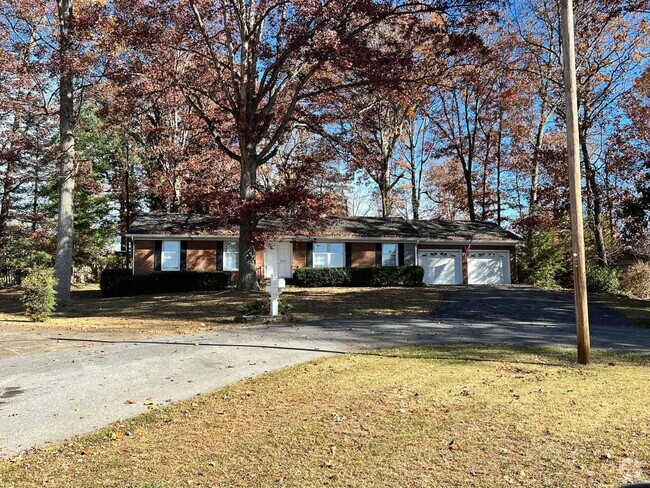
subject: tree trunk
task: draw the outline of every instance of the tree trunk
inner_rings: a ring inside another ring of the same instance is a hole
[[[419,195],[419,182],[417,181],[416,168],[412,166],[411,171],[411,186],[412,188],[411,193],[413,221],[418,221],[419,219],[420,193]]]
[[[502,222],[502,212],[501,189],[501,169],[503,129],[503,120],[504,112],[501,108],[499,115],[498,134],[496,154],[496,174],[497,178],[496,187],[497,209],[497,224],[500,226]]]
[[[252,209],[246,205],[255,199],[255,185],[258,165],[253,151],[246,144],[242,144],[240,183],[240,196],[244,207],[242,212],[240,226],[239,253],[239,258],[237,290],[243,291],[259,289],[256,271],[256,252],[253,241],[253,233],[257,224],[257,218]]]
[[[476,220],[476,216],[474,204],[473,185],[472,186],[471,172],[467,171],[464,171],[465,180],[466,186],[466,190],[468,201],[468,206],[470,221],[475,222]]]
[[[486,138],[486,151],[483,165],[482,186],[481,204],[482,208],[482,212],[481,220],[486,222],[487,218],[487,201],[486,197],[487,191],[487,181],[489,161],[490,151],[490,147],[491,131],[489,131]]]
[[[539,183],[540,161],[540,155],[542,148],[546,125],[548,120],[548,116],[546,110],[546,102],[544,99],[542,102],[540,118],[536,133],[535,144],[533,151],[532,162],[533,169],[531,178],[530,199],[529,209],[531,214],[536,213],[538,206],[538,191]]]
[[[382,172],[380,176],[380,180],[378,185],[380,193],[382,218],[390,217],[392,212],[391,198],[390,165],[388,159],[384,159],[382,166]]]
[[[608,259],[603,230],[602,217],[602,196],[596,180],[595,171],[592,166],[587,144],[584,126],[580,132],[580,147],[585,167],[585,174],[588,185],[588,190],[591,195],[591,211],[593,223],[593,230],[599,266],[608,267]]]
[[[72,17],[72,0],[59,0],[58,5],[60,44],[60,55],[63,59],[61,63],[59,88],[60,104],[59,123],[60,145],[59,170],[59,208],[57,232],[57,243],[55,265],[57,304],[61,306],[70,305],[70,291],[72,272],[74,225],[74,213],[75,159],[74,116],[74,76],[69,60],[64,59],[72,54],[72,46],[70,28]]]
[[[7,160],[7,168],[4,176],[2,197],[0,200],[0,247],[4,247],[5,238],[7,234],[7,225],[10,213],[10,208],[12,204],[12,188],[14,184],[15,168],[15,158],[10,154]]]

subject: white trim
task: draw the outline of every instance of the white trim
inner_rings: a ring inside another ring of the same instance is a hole
[[[469,280],[469,261],[472,254],[477,253],[485,252],[500,253],[505,253],[506,255],[505,265],[504,272],[505,283],[501,283],[507,285],[512,284],[511,273],[511,269],[510,265],[511,259],[510,251],[506,249],[501,250],[493,249],[475,249],[468,252],[467,256],[468,280],[468,284],[472,285],[475,284],[482,284],[480,283],[471,283]]]
[[[347,236],[286,236],[273,239],[277,241],[306,242],[370,242],[403,243],[413,243],[423,245],[464,246],[470,245],[475,246],[485,245],[496,246],[520,246],[524,244],[517,240],[461,240],[439,239],[405,238],[393,237],[369,237]],[[135,240],[209,240],[238,241],[238,236],[201,235],[181,234],[177,235],[155,234],[127,234],[127,236]]]

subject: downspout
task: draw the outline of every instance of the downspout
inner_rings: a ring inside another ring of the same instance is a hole
[[[132,275],[135,275],[135,264],[136,266],[135,257],[135,241],[133,237],[129,238],[131,245],[131,259]]]

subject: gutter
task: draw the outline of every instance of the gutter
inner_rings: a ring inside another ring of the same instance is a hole
[[[444,245],[448,246],[453,245],[495,245],[522,246],[521,241],[512,239],[497,239],[493,240],[487,239],[478,240],[474,239],[434,239],[412,238],[388,237],[332,236],[309,237],[301,236],[285,236],[272,240],[279,241],[310,242],[361,242],[372,243],[376,242],[403,243],[412,243],[417,246],[422,245]],[[203,235],[181,234],[127,234],[126,237],[135,240],[192,240],[196,241],[219,240],[234,241],[238,240],[238,236],[234,235]]]

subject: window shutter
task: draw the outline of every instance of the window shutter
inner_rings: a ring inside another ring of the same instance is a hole
[[[309,242],[307,243],[306,262],[306,266],[309,268],[313,267],[313,242]]]
[[[181,241],[180,246],[180,271],[186,271],[187,269],[187,241]]]
[[[345,267],[349,268],[352,267],[352,244],[348,242],[346,243],[345,244]]]
[[[224,242],[222,241],[217,241],[216,244],[216,267],[217,271],[223,271],[223,258]]]
[[[154,263],[154,271],[161,271],[161,259],[162,245],[162,241],[160,240],[156,240],[155,242]]]
[[[404,243],[399,243],[398,246],[398,266],[404,266],[405,262],[405,260]]]
[[[377,267],[381,267],[382,265],[382,243],[377,243],[375,246],[375,266]]]

